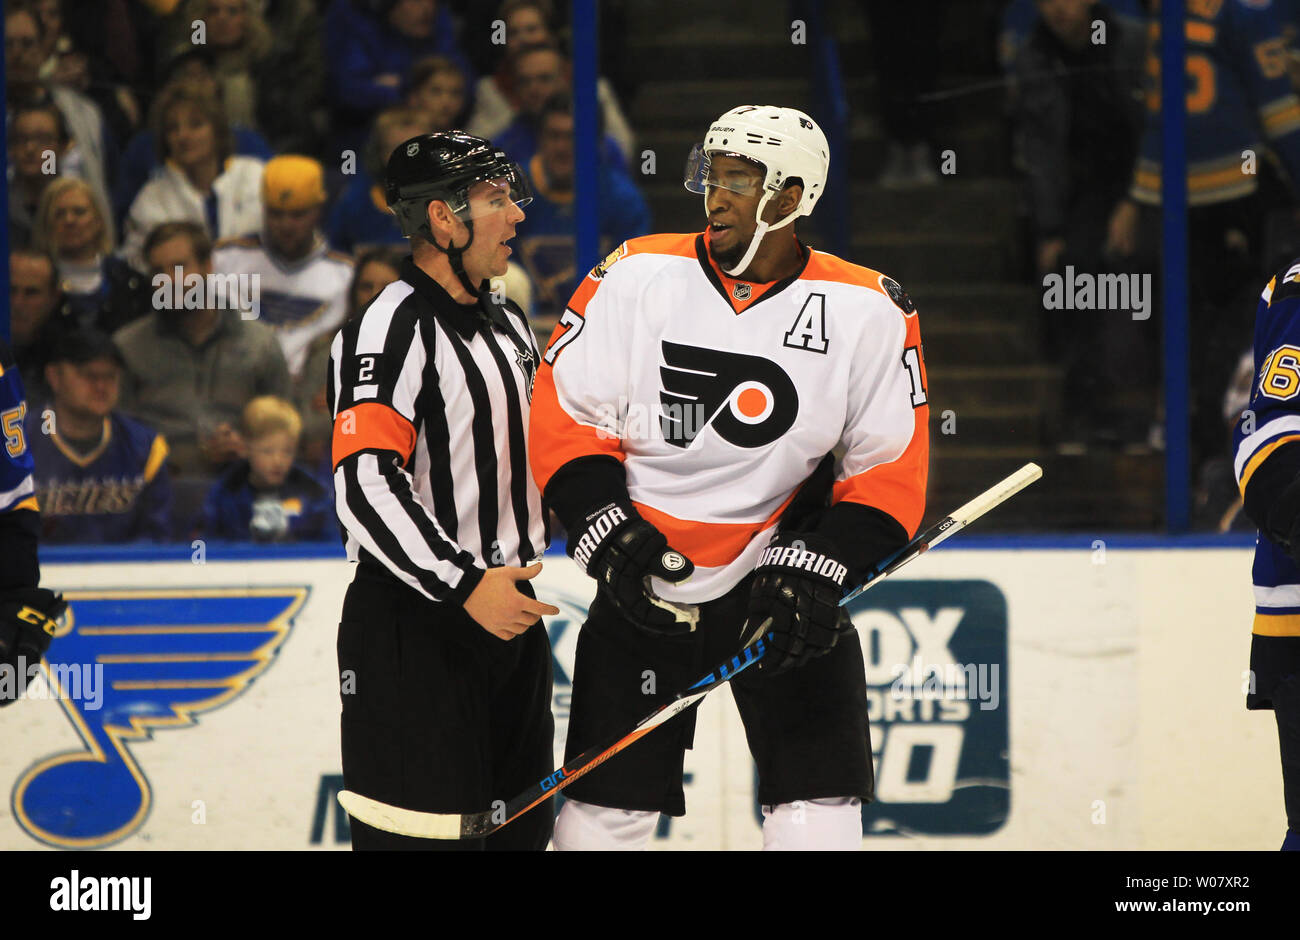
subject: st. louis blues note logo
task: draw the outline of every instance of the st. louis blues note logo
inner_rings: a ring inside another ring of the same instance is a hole
[[[19,776],[11,797],[14,817],[32,837],[56,847],[97,848],[122,840],[137,831],[150,813],[152,794],[145,770],[151,748],[138,746],[152,740],[154,730],[193,727],[197,714],[218,708],[239,696],[274,660],[309,592],[306,587],[274,588],[68,591],[71,626],[49,648],[46,674],[84,747],[43,757]],[[94,705],[57,687],[60,667],[103,666],[102,691]],[[154,744],[165,747],[166,735]]]

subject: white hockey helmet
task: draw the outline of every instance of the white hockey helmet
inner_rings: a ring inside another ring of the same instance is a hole
[[[764,170],[763,194],[756,208],[758,226],[750,245],[740,263],[727,274],[735,276],[749,264],[764,234],[769,230],[783,227],[801,216],[810,215],[825,186],[829,164],[829,147],[825,135],[811,117],[796,109],[765,105],[745,105],[730,110],[713,122],[703,142],[694,146],[687,161],[685,185],[689,191],[707,195],[710,185],[723,185],[710,177],[711,157],[723,155],[739,156],[759,164]],[[802,181],[802,197],[794,212],[772,225],[763,222],[761,216],[768,200],[782,190],[792,177]]]

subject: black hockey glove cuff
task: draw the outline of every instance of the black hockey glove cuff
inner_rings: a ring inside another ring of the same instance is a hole
[[[555,513],[571,541],[585,529],[585,518],[592,508],[616,501],[630,502],[622,463],[614,457],[603,455],[589,455],[572,460],[562,466],[547,483],[543,496],[545,505]]]
[[[585,572],[597,580],[600,589],[627,619],[651,632],[670,635],[689,633],[695,628],[699,613],[692,605],[675,604],[656,597],[651,588],[650,576],[674,583],[682,582],[694,572],[694,564],[685,556],[671,549],[662,533],[639,516],[628,499],[611,501],[585,514],[580,526],[569,533],[568,552]]]
[[[839,606],[840,600],[853,585],[846,580],[850,569],[839,559],[837,549],[829,539],[814,533],[787,532],[777,535],[760,556],[750,594],[747,622],[742,630],[742,643],[748,645],[755,637],[768,635],[768,650],[756,666],[760,672],[771,675],[799,666],[830,651],[841,637],[853,630],[849,616]]]
[[[833,553],[849,568],[845,583],[846,592],[859,585],[874,566],[909,542],[908,533],[897,520],[880,510],[853,502],[841,501],[825,512],[815,530],[818,536],[829,541],[834,546]]]
[[[0,667],[6,666],[16,669],[25,669],[24,661],[28,664],[39,661],[45,654],[58,627],[58,619],[64,612],[67,606],[61,595],[44,588],[23,588],[0,593]],[[0,695],[0,706],[12,704],[14,699]]]

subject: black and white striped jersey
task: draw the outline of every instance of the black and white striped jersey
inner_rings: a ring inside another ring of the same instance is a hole
[[[333,339],[327,389],[334,416],[332,455],[338,517],[345,530],[348,559],[380,563],[402,581],[435,600],[462,604],[488,567],[528,564],[544,550],[548,535],[540,496],[529,469],[527,449],[529,410],[538,353],[527,321],[514,305],[498,305],[485,293],[477,306],[462,306],[408,258],[401,264],[401,278],[387,287]]]

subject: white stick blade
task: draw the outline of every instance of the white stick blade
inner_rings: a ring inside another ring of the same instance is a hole
[[[1031,462],[959,508],[951,514],[952,518],[965,526],[1042,477],[1041,467]]]
[[[462,815],[420,813],[380,802],[348,790],[343,790],[338,793],[338,801],[349,815],[375,828],[395,834],[420,838],[447,839],[460,839]]]

